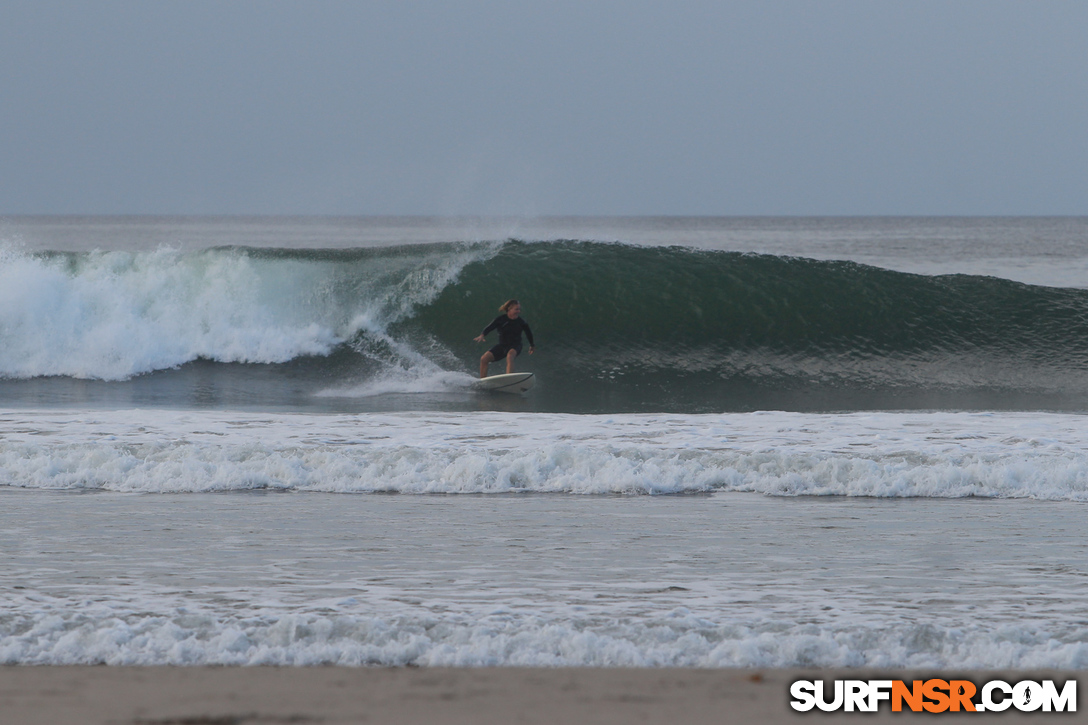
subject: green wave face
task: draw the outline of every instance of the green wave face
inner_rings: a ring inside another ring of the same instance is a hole
[[[579,242],[531,243],[510,242],[493,258],[469,264],[432,302],[419,308],[404,329],[421,329],[469,364],[487,347],[470,342],[508,297],[519,298],[538,342],[538,354],[521,365],[538,371],[561,409],[593,408],[715,410],[763,408],[984,407],[1067,407],[1088,401],[1083,372],[1088,369],[1088,291],[1037,287],[994,278],[957,275],[932,277],[896,272],[853,263],[745,254]]]

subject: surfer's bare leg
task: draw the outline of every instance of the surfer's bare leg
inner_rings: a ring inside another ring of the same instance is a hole
[[[511,349],[507,354],[506,359],[506,370],[507,374],[514,373],[514,361],[518,354],[516,350]]]
[[[489,350],[480,358],[480,378],[482,379],[487,377],[489,364],[494,361],[494,356]]]

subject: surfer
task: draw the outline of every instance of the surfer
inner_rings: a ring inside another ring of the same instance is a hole
[[[487,377],[489,364],[505,357],[507,374],[514,373],[514,359],[521,353],[522,347],[521,337],[523,330],[529,342],[529,354],[533,354],[535,350],[533,334],[527,322],[520,317],[520,303],[515,299],[510,299],[499,308],[501,313],[473,341],[484,342],[487,334],[491,331],[497,329],[499,333],[499,343],[486,352],[480,359],[480,379]]]

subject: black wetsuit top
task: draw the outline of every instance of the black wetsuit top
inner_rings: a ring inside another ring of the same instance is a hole
[[[528,339],[530,346],[535,347],[533,335],[527,322],[520,317],[511,319],[504,313],[496,317],[481,333],[485,336],[491,331],[497,329],[499,333],[499,343],[508,348],[521,348],[521,335],[523,330]]]

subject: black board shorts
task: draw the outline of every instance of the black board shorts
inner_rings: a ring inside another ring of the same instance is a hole
[[[500,360],[505,359],[508,353],[511,349],[516,351],[519,357],[521,355],[522,349],[521,345],[511,346],[504,345],[500,343],[492,347],[489,351],[493,356],[495,360]]]

